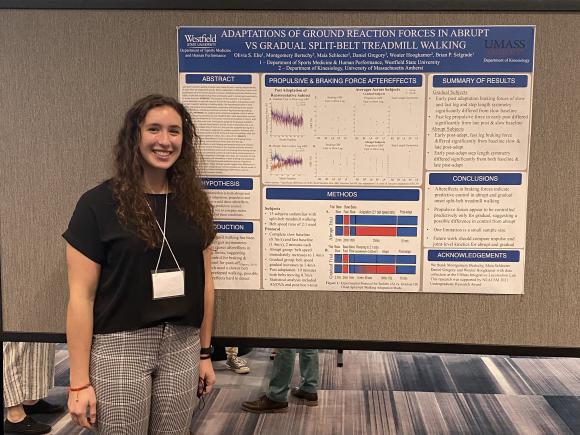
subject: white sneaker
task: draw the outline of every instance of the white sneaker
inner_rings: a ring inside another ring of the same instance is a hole
[[[225,364],[227,368],[233,371],[238,374],[246,374],[250,372],[250,369],[247,364],[247,361],[237,356],[228,357]]]

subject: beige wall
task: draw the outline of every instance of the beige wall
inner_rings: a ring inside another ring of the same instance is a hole
[[[460,13],[395,13],[137,11],[4,11],[0,11],[0,229],[3,331],[64,332],[66,283],[63,241],[60,236],[81,193],[107,177],[110,170],[110,149],[123,113],[134,100],[150,92],[177,95],[176,25],[316,25],[416,25],[537,24],[536,52],[529,185],[525,296],[257,291],[217,291],[216,335],[227,336],[432,342],[538,346],[580,347],[580,255],[580,182],[580,89],[577,78],[580,68],[580,14]]]

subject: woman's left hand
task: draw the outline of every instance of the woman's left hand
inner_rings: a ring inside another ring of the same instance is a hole
[[[206,387],[202,395],[207,395],[212,391],[213,387],[216,382],[216,378],[213,367],[212,362],[210,358],[206,359],[200,360],[199,367],[199,377],[204,380]]]

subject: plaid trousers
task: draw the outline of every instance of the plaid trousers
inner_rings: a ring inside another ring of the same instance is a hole
[[[97,402],[97,418],[96,429],[99,434],[123,435],[168,434],[177,435],[188,434],[194,407],[197,401],[196,395],[198,382],[200,348],[199,329],[191,326],[181,326],[165,323],[154,327],[108,334],[95,334],[93,338],[90,361],[90,380],[96,392]]]
[[[55,348],[54,344],[46,343],[20,342],[4,342],[3,347],[3,398],[5,407],[17,406],[26,400],[36,400],[47,396],[49,389],[53,386],[54,378],[54,364]]]

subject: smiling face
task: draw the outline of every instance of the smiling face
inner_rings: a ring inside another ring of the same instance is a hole
[[[149,110],[140,126],[141,139],[139,144],[139,148],[143,161],[143,167],[145,174],[151,174],[160,172],[164,174],[177,160],[181,152],[183,137],[182,119],[176,110],[169,106],[160,106]]]

